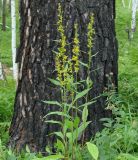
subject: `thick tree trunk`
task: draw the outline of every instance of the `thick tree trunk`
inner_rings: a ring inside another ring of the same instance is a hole
[[[49,82],[48,78],[56,77],[54,59],[54,55],[52,51],[56,49],[58,37],[57,26],[57,13],[58,0],[52,0],[48,1],[42,0],[27,0],[25,1],[20,1],[21,27],[21,40],[20,47],[18,51],[17,61],[19,62],[19,79],[14,108],[14,113],[10,131],[10,144],[18,149],[20,149],[26,145],[29,145],[32,150],[39,151],[44,149],[47,144],[53,142],[54,138],[48,135],[58,128],[50,124],[46,124],[43,120],[44,115],[52,110],[56,110],[55,106],[51,107],[42,103],[41,100],[50,100],[59,99],[58,89]],[[106,87],[112,83],[117,87],[117,45],[114,20],[115,16],[115,0],[77,0],[79,1],[72,0],[67,1],[62,1],[65,28],[68,41],[71,42],[74,32],[73,26],[76,21],[79,23],[79,29],[81,45],[81,59],[83,62],[87,62],[87,41],[87,24],[89,20],[89,15],[94,12],[95,22],[95,42],[93,50],[93,55],[96,54],[93,58],[93,63],[91,69],[91,77],[94,83],[90,96],[90,98],[96,97],[103,93]],[[88,138],[97,131],[101,129],[102,125],[99,121],[100,118],[110,115],[105,109],[105,98],[101,97],[97,101],[89,110],[89,119],[93,121],[87,132],[87,136]],[[86,78],[85,69],[80,72],[80,78],[82,79]],[[109,82],[108,75],[112,75],[111,82]]]

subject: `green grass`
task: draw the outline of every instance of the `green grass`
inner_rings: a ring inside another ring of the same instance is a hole
[[[15,93],[15,83],[13,79],[12,80],[11,76],[8,76],[6,81],[0,81],[0,139],[2,139],[2,144],[6,144],[9,136],[8,131],[11,119],[12,118],[13,108]]]
[[[6,21],[6,26],[7,26],[9,27],[5,30],[7,31],[2,31],[1,27],[2,28],[0,25],[1,28],[0,29],[0,61],[2,61],[2,63],[7,64],[9,66],[11,66],[12,62],[11,55],[12,55],[11,50],[11,20],[9,16],[9,13],[7,13],[6,18],[7,16]],[[0,23],[1,21],[1,16],[0,18]]]
[[[123,7],[120,0],[117,0],[117,11],[116,24],[116,28],[117,36],[119,44],[119,85],[120,93],[126,96],[126,101],[130,100],[131,104],[133,100],[133,106],[134,104],[137,109],[138,99],[138,44],[137,46],[138,40],[138,28],[134,34],[134,38],[132,40],[128,40],[128,36],[126,30],[127,26],[130,30],[131,28],[131,9],[128,8],[128,3],[126,8],[123,8]],[[138,25],[138,13],[137,15],[137,27]],[[125,1],[127,2],[129,1],[127,0]]]
[[[0,81],[0,122],[5,122],[6,120],[6,122],[11,120],[12,113],[14,100],[15,94],[15,84],[14,80],[10,77],[7,77],[7,81]]]
[[[6,24],[7,28],[6,31],[2,31],[2,27],[0,24],[0,60],[1,62],[9,67],[12,67],[12,58],[11,43],[11,21],[10,12],[7,6],[6,20]],[[16,12],[17,18],[16,16],[17,37],[17,47],[19,43],[19,20],[18,5],[18,0],[16,0]],[[2,22],[2,18],[0,16],[0,23]]]

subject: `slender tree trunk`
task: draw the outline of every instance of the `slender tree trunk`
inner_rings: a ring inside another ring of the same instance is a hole
[[[6,2],[8,1],[4,0],[3,1],[3,5],[2,18],[2,30],[5,31],[6,31]]]
[[[136,29],[136,12],[137,12],[137,8],[138,8],[138,0],[134,0],[132,1],[132,25],[131,25],[132,32],[135,32]],[[132,36],[133,37],[133,35]],[[133,33],[132,33],[133,34]]]
[[[3,69],[1,61],[0,64],[0,80],[4,80]]]
[[[125,2],[126,1],[122,0],[122,4],[124,8],[126,7]]]
[[[2,9],[3,7],[2,0],[0,0],[0,17],[2,17]]]
[[[129,10],[131,8],[132,0],[129,0]]]
[[[9,0],[8,2],[8,6],[10,13],[11,11],[11,0]]]
[[[12,26],[11,24],[12,28],[12,38],[11,42],[13,43],[11,43],[12,49],[12,54],[13,68],[13,76],[16,81],[18,77],[18,69],[16,61],[16,15],[15,4],[15,0],[11,0],[11,20]]]
[[[57,28],[57,19],[58,11],[57,13],[58,1],[56,0],[47,1],[43,0],[27,0],[25,1],[20,1],[21,28],[20,45],[18,52],[17,60],[19,63],[19,78],[15,101],[13,118],[10,130],[10,145],[19,150],[27,144],[32,150],[39,151],[43,151],[46,145],[53,143],[55,137],[48,135],[55,130],[58,131],[58,126],[47,124],[43,121],[43,116],[50,112],[52,110],[57,110],[56,106],[51,107],[42,103],[42,100],[55,100],[59,99],[58,89],[49,82],[48,78],[52,78],[56,77],[53,50],[56,50],[58,42],[54,41],[59,39]],[[91,77],[93,81],[93,88],[89,96],[90,99],[98,96],[103,93],[106,88],[112,85],[117,88],[117,73],[118,75],[117,62],[118,58],[117,53],[117,43],[116,39],[114,18],[115,18],[115,0],[105,0],[107,1],[99,0],[80,0],[76,1],[72,0],[70,1],[62,1],[62,4],[64,16],[64,23],[68,42],[71,42],[74,34],[74,24],[77,20],[79,24],[79,30],[81,51],[81,61],[87,62],[87,24],[89,21],[89,15],[94,12],[95,22],[95,41],[93,49],[93,62],[91,68]],[[100,97],[94,105],[89,107],[89,120],[92,120],[92,124],[89,127],[86,136],[88,138],[97,131],[99,131],[103,127],[99,120],[101,117],[110,116],[110,112],[105,110],[105,102],[106,98]],[[80,74],[80,79],[85,79],[86,77],[85,69],[82,67]],[[71,47],[68,47],[69,52]]]

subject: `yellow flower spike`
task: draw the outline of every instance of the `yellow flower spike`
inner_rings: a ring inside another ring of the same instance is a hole
[[[79,40],[78,30],[78,26],[76,23],[74,27],[75,29],[75,35],[73,41],[72,56],[71,60],[66,54],[67,50],[66,49],[67,44],[66,39],[65,33],[63,25],[63,21],[61,5],[59,3],[58,10],[59,13],[58,16],[57,28],[60,35],[59,45],[58,52],[59,52],[56,56],[56,65],[57,77],[60,82],[60,84],[66,88],[66,87],[70,85],[70,83],[73,83],[74,79],[74,73],[78,73],[79,69],[79,55],[80,51]]]
[[[87,35],[88,41],[87,45],[88,51],[88,57],[89,55],[88,62],[88,75],[89,77],[91,64],[92,58],[92,53],[93,41],[94,41],[93,37],[95,33],[93,26],[94,24],[94,17],[95,16],[91,15],[89,24],[88,25],[88,29],[87,27],[88,31]]]
[[[67,71],[64,69],[67,62],[68,57],[64,54],[66,54],[66,37],[64,31],[63,22],[62,11],[61,6],[59,3],[58,10],[59,14],[58,15],[58,20],[57,24],[58,28],[57,28],[59,33],[60,33],[59,47],[58,50],[59,53],[56,56],[56,66],[57,76],[59,77],[57,77],[60,82],[60,83],[63,87],[65,85],[65,81],[67,80],[65,80],[67,76],[67,72],[66,74]]]
[[[75,73],[78,73],[79,69],[79,55],[80,51],[79,40],[78,30],[78,26],[76,23],[74,29],[75,27],[75,36],[73,42],[74,43],[72,51],[73,54],[72,59],[74,70]]]

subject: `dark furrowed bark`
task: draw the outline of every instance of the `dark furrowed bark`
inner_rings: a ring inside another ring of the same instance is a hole
[[[10,145],[19,150],[27,145],[34,151],[44,151],[46,145],[54,143],[54,137],[48,135],[58,129],[59,127],[44,122],[43,117],[52,110],[57,110],[57,106],[49,106],[43,103],[42,100],[58,100],[60,96],[58,89],[49,82],[48,78],[55,78],[56,76],[53,50],[56,50],[58,42],[54,41],[59,39],[59,35],[57,31],[57,16],[58,0],[52,0],[46,1],[44,0],[29,0],[25,1],[20,1],[21,29],[20,42],[20,46],[18,51],[17,60],[19,64],[19,78],[15,101],[13,118],[10,130]],[[79,22],[79,33],[81,52],[80,58],[83,62],[87,62],[87,25],[89,21],[89,15],[94,12],[95,22],[94,26],[96,31],[93,50],[93,54],[97,55],[93,57],[91,71],[91,77],[94,83],[89,97],[91,98],[99,96],[109,84],[108,75],[113,73],[111,82],[117,87],[117,76],[118,72],[117,65],[117,44],[115,32],[114,15],[114,0],[89,0],[85,1],[81,0],[77,1],[74,0],[62,1],[62,4],[64,16],[64,24],[68,42],[71,42],[74,34],[74,23]],[[92,120],[92,124],[88,128],[86,136],[88,138],[102,128],[102,124],[98,121],[101,118],[111,114],[103,108],[105,108],[105,98],[101,96],[94,105],[90,106],[89,111],[89,120]],[[86,77],[85,69],[82,68],[79,75],[81,79],[87,78]],[[70,47],[68,49],[70,52]]]

